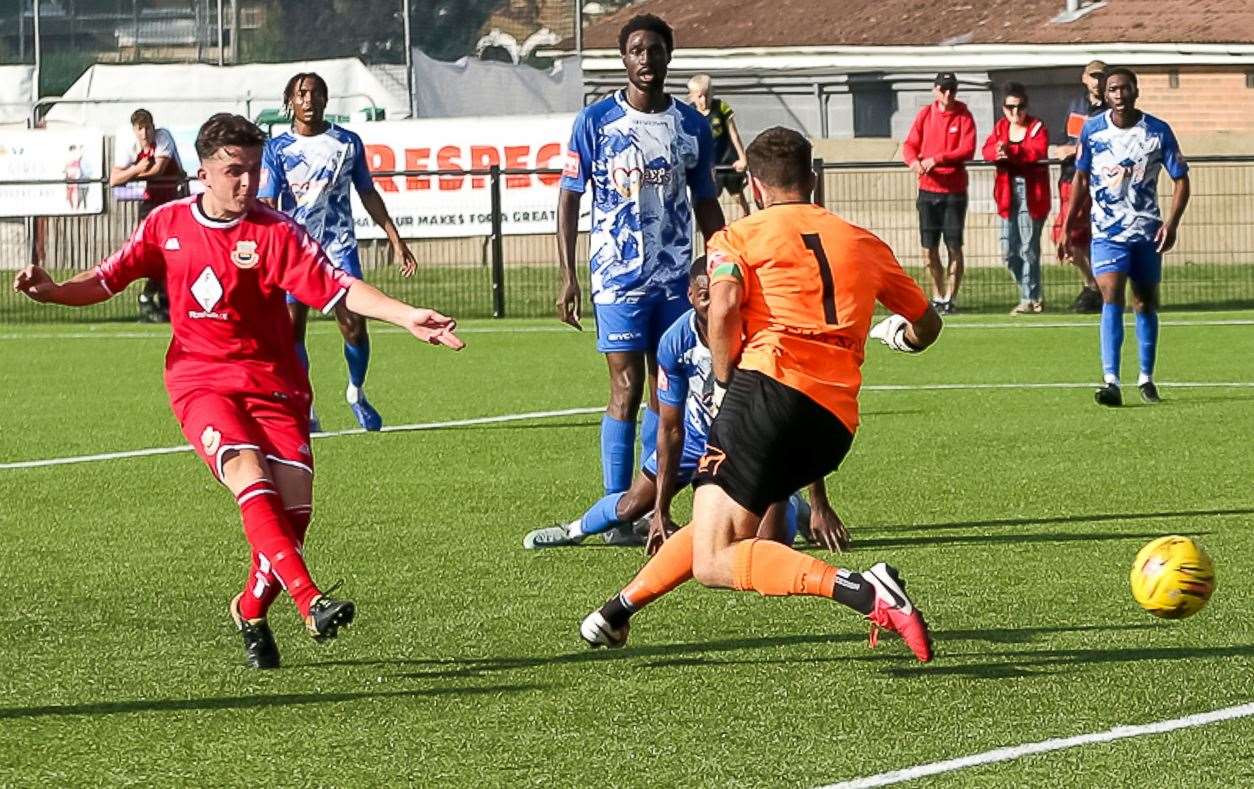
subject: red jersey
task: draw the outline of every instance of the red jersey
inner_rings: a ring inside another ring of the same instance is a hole
[[[923,108],[916,117],[902,146],[904,162],[909,165],[918,160],[929,158],[935,159],[935,168],[919,176],[919,188],[926,191],[951,194],[966,194],[968,185],[967,174],[964,163],[974,158],[976,145],[975,122],[966,104],[955,100],[949,110],[942,110],[935,101]]]
[[[332,310],[356,279],[333,267],[317,243],[289,217],[260,203],[236,221],[217,221],[204,215],[197,196],[162,204],[140,223],[128,243],[95,269],[100,282],[109,293],[118,293],[134,280],[146,277],[165,278],[169,297],[172,338],[166,358],[165,381],[170,395],[204,387],[216,392],[310,399],[308,374],[296,356],[293,329],[285,301],[285,291],[325,313]]]

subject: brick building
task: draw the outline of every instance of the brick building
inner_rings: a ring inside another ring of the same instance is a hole
[[[997,86],[1012,79],[1028,86],[1035,111],[1057,131],[1067,102],[1078,92],[1081,65],[1094,57],[1135,68],[1141,76],[1141,108],[1168,119],[1181,135],[1218,151],[1244,145],[1254,127],[1254,3],[1247,0],[1108,0],[1104,2],[1051,0],[835,0],[819,4],[808,0],[643,0],[590,25],[584,33],[583,69],[589,95],[615,88],[623,82],[616,37],[621,24],[634,13],[656,12],[676,28],[677,48],[672,66],[671,89],[682,93],[686,77],[701,70],[713,74],[719,93],[734,101],[743,131],[750,134],[785,117],[817,139],[867,139],[866,150],[883,150],[887,141],[903,137],[916,111],[930,100],[931,77],[939,70],[954,70],[983,135],[998,116]]]

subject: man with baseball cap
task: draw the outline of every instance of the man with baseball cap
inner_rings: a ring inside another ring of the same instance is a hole
[[[1100,60],[1093,60],[1084,67],[1081,81],[1085,90],[1074,98],[1068,108],[1064,123],[1068,142],[1055,148],[1053,157],[1062,159],[1059,186],[1060,209],[1052,230],[1052,236],[1057,248],[1059,262],[1070,261],[1076,268],[1082,282],[1082,289],[1072,305],[1074,312],[1093,314],[1102,312],[1102,298],[1092,273],[1089,256],[1090,224],[1088,220],[1091,202],[1087,196],[1083,196],[1077,207],[1077,222],[1072,225],[1069,256],[1062,230],[1063,220],[1070,197],[1080,133],[1089,117],[1102,113],[1106,108],[1102,95],[1107,64]]]
[[[903,145],[903,160],[918,177],[919,189],[917,201],[921,244],[933,283],[933,304],[939,313],[949,314],[956,310],[956,296],[964,272],[963,243],[968,181],[964,163],[975,157],[975,122],[966,105],[957,100],[958,80],[953,72],[940,72],[935,77],[933,91],[934,100],[919,112]],[[939,242],[943,236],[948,253],[948,270],[942,269],[939,253]]]

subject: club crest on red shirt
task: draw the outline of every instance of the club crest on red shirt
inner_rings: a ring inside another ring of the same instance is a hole
[[[257,253],[257,242],[240,240],[236,242],[235,247],[230,256],[232,261],[238,268],[247,270],[256,267],[259,262],[259,256]]]

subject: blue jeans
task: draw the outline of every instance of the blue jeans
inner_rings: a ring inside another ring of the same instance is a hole
[[[1021,177],[1013,177],[1012,182],[1010,217],[1001,221],[1000,241],[1003,258],[1013,278],[1020,287],[1020,301],[1041,302],[1042,295],[1040,243],[1044,220],[1034,220],[1028,211],[1025,180]]]

